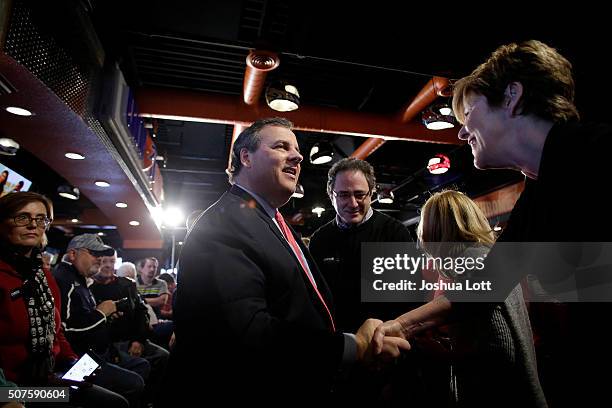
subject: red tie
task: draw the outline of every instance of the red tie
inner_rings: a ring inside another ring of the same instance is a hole
[[[298,245],[289,228],[285,222],[283,217],[277,209],[275,215],[275,219],[280,227],[283,234],[299,261],[301,265],[304,272],[308,278],[329,316],[330,321],[332,329],[335,332],[336,331],[334,321],[330,311],[319,291],[310,273],[308,273],[308,268],[305,262],[306,262],[301,255],[301,252]]]

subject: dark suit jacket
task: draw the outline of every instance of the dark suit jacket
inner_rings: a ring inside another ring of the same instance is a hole
[[[234,186],[203,214],[189,233],[181,255],[175,313],[176,349],[169,367],[182,386],[197,386],[199,395],[203,387],[216,395],[225,394],[223,402],[243,399],[251,403],[255,400],[270,402],[270,398],[292,395],[300,399],[323,394],[329,389],[330,380],[341,360],[345,340],[341,333],[332,333],[327,313],[282,234],[260,205],[241,188]],[[301,246],[322,295],[331,309],[331,294],[306,247]],[[201,374],[205,370],[207,380],[203,383]]]

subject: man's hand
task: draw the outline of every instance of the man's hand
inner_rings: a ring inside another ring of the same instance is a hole
[[[171,337],[169,341],[169,346],[170,350],[173,350],[175,346],[176,342],[176,339],[175,332],[173,332]]]
[[[368,364],[372,364],[375,354],[379,354],[377,360],[391,360],[399,357],[402,350],[408,351],[411,347],[409,342],[402,338],[396,337],[383,336],[381,343],[381,348],[380,352],[376,353],[372,341],[378,327],[384,323],[380,320],[374,319],[368,319],[359,329],[356,334],[357,348],[357,359]]]
[[[133,357],[141,357],[144,350],[144,348],[143,344],[137,341],[133,341],[130,345],[130,346],[128,350],[128,354]]]
[[[357,360],[361,361],[364,360],[367,351],[370,345],[371,339],[374,334],[376,329],[379,325],[383,323],[381,320],[375,319],[367,319],[360,327],[355,335],[357,344]]]
[[[117,310],[115,302],[111,300],[105,300],[98,305],[96,309],[103,313],[107,317],[117,312]]]
[[[388,336],[392,336],[396,338],[400,338],[404,339],[406,338],[402,330],[401,324],[396,320],[390,320],[378,326],[377,327],[372,337],[372,342],[373,352],[376,356],[382,353],[386,347],[385,344],[385,340]]]

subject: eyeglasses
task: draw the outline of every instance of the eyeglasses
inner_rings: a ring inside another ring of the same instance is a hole
[[[13,218],[15,225],[20,226],[25,226],[30,225],[33,220],[34,220],[37,226],[45,228],[49,226],[52,220],[45,216],[40,216],[32,217],[28,214],[21,214],[14,217]]]
[[[361,191],[351,192],[341,191],[343,192],[337,192],[332,190],[333,195],[338,199],[343,200],[348,200],[352,197],[354,197],[356,201],[361,202],[367,198],[371,193],[371,191],[365,192]]]

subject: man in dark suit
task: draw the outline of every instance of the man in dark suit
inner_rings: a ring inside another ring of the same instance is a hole
[[[337,369],[368,358],[371,335],[380,321],[372,319],[366,321],[354,335],[336,332],[330,292],[308,250],[285,223],[277,209],[287,202],[296,188],[302,159],[291,122],[281,118],[259,120],[240,134],[233,147],[229,172],[232,188],[200,217],[189,232],[181,255],[175,309],[176,347],[171,358],[170,376],[184,389],[203,397],[211,393],[231,404],[241,401],[253,404],[257,401],[273,405],[293,403],[289,397],[300,401],[325,399]],[[410,347],[402,339],[388,337],[386,343],[387,355],[398,356],[401,349]]]

